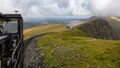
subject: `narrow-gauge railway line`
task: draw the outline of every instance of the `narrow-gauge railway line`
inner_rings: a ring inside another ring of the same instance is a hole
[[[40,54],[41,50],[37,45],[37,40],[41,37],[47,34],[51,34],[49,33],[42,33],[44,34],[40,34],[32,37],[28,39],[24,40],[24,54],[23,55],[24,59],[24,63],[23,61],[24,65],[23,64],[24,68],[44,68],[44,66],[43,62],[44,58],[41,54],[41,52]],[[51,31],[51,33],[52,33],[52,32]]]
[[[30,42],[34,39],[38,37],[40,37],[44,35],[54,33],[52,32],[48,32],[50,33],[45,33],[36,35],[27,39],[24,40],[24,49],[26,49]]]

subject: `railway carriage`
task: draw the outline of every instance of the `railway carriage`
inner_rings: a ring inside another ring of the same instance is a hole
[[[0,67],[3,68],[23,68],[23,19],[21,15],[19,14],[1,14],[0,12]]]

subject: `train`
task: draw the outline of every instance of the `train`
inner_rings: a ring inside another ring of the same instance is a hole
[[[0,13],[0,68],[23,68],[23,57],[24,49],[23,51],[24,47],[24,43],[23,38],[24,38],[23,35],[24,37],[23,32],[23,16],[22,18],[21,14],[4,14]]]

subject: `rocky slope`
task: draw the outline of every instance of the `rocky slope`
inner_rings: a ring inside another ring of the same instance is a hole
[[[115,32],[106,20],[98,18],[94,18],[96,19],[93,19],[89,21],[87,21],[87,22],[80,25],[75,28],[81,29],[87,33],[85,34],[88,34],[90,36],[101,39],[105,39],[116,40],[120,39],[119,35]]]
[[[120,39],[120,19],[117,17],[111,16],[113,17],[105,18],[108,22],[112,28],[119,36]]]

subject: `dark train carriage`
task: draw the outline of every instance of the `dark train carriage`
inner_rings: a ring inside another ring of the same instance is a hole
[[[23,20],[21,15],[19,14],[0,14],[0,57],[1,61],[0,59],[1,62],[0,67],[3,68],[22,68],[23,66],[22,62],[23,64]]]

